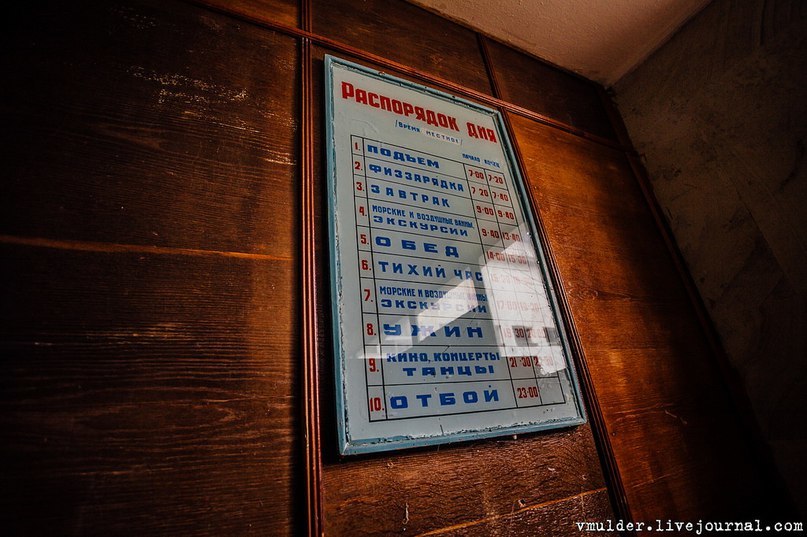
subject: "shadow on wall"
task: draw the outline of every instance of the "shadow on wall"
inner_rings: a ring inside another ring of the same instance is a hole
[[[731,363],[746,390],[760,432],[773,454],[776,464],[802,514],[807,513],[807,424],[801,410],[807,406],[807,214],[803,209],[807,201],[805,146],[807,125],[807,7],[798,2],[733,2],[722,0],[711,4],[635,71],[616,83],[617,101],[637,151],[644,154],[654,190],[719,333]]]

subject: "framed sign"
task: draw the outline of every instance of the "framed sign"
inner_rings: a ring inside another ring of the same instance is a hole
[[[527,432],[584,423],[585,416],[566,337],[522,181],[500,115],[495,111],[328,55],[325,62],[328,181],[335,370],[340,452],[353,454]]]

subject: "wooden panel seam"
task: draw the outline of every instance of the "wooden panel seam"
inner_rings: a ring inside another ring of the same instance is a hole
[[[477,38],[480,50],[481,50],[484,65],[489,78],[491,87],[495,98],[501,99],[501,92],[498,80],[494,69],[492,63],[488,46],[485,38],[481,33],[477,32]]]
[[[292,261],[292,258],[288,257],[255,253],[172,247],[117,243],[69,240],[59,240],[37,237],[24,237],[1,234],[0,239],[0,244],[8,244],[66,250],[106,253],[143,253],[157,255],[181,255],[202,257],[211,256],[274,261]]]
[[[507,514],[499,514],[488,517],[454,525],[423,533],[417,535],[416,537],[424,537],[441,534],[478,525],[487,522],[495,521],[503,518],[510,517],[525,512],[541,509],[553,505],[580,498],[601,492],[607,491],[607,487],[601,487],[596,489],[592,489],[578,494],[541,503],[524,507]]]
[[[252,16],[202,0],[180,0],[252,24],[294,37],[306,39],[313,43],[365,60],[416,78],[426,83],[438,86],[445,90],[464,97],[476,100],[488,106],[512,112],[537,122],[598,144],[626,152],[630,151],[618,143],[533,111],[442,78],[337,41],[314,33],[310,31],[291,27],[262,18]]]

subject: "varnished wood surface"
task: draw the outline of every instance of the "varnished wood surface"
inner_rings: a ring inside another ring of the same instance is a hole
[[[303,396],[304,455],[306,490],[307,536],[321,536],[323,532],[322,495],[322,465],[320,425],[321,420],[319,392],[320,377],[319,372],[320,355],[318,341],[320,320],[317,311],[318,295],[327,293],[327,289],[319,286],[317,255],[322,253],[317,248],[318,233],[317,228],[318,223],[316,201],[317,180],[315,176],[314,117],[312,42],[308,39],[303,39],[300,44],[301,50],[301,124],[300,133],[302,160],[300,170],[301,207],[300,212],[302,239],[300,243],[302,316],[302,356]],[[311,0],[301,1],[301,27],[307,31],[311,29]]]
[[[370,456],[339,458],[336,442],[336,421],[334,405],[333,373],[334,369],[329,322],[321,322],[320,326],[321,384],[323,456],[323,509],[326,535],[369,535],[428,532],[460,524],[479,524],[481,528],[505,528],[513,521],[501,517],[531,506],[536,512],[518,520],[526,531],[537,531],[556,517],[573,518],[581,503],[559,501],[573,496],[600,489],[605,486],[591,430],[586,426],[510,439],[500,439]],[[321,144],[324,139],[322,115],[315,121],[316,167],[314,175],[318,180],[318,192],[320,283],[321,294],[319,307],[320,319],[329,319],[331,307],[327,274],[325,164]],[[324,110],[323,75],[323,57],[327,50],[313,47],[315,109]],[[603,512],[611,513],[606,492],[598,506]],[[539,506],[549,501],[553,508]]]
[[[234,14],[251,18],[270,20],[274,23],[294,28],[300,27],[300,10],[299,5],[303,0],[194,0],[200,3],[218,9],[225,10]]]
[[[483,38],[490,58],[492,71],[496,79],[501,99],[550,117],[584,131],[612,140],[616,139],[599,95],[599,87],[594,83],[569,74],[491,39]]]
[[[502,439],[407,452],[389,456],[331,460],[326,463],[323,476],[326,531],[329,535],[370,535],[434,531],[455,525],[476,523],[494,517],[485,525],[494,526],[496,518],[508,515],[522,508],[532,506],[540,511],[540,505],[601,488],[604,484],[591,432],[587,425],[572,429],[510,439]],[[555,507],[550,518],[575,515],[577,505],[570,502],[568,512],[562,514],[561,506]],[[605,513],[612,513],[607,503],[602,508]],[[524,529],[536,531],[540,528],[529,526]]]
[[[584,350],[633,516],[640,520],[650,517],[685,519],[741,513],[765,514],[767,494],[747,446],[747,432],[741,427],[679,277],[663,261],[668,255],[648,209],[643,204],[638,187],[630,184],[631,170],[623,154],[511,116],[532,192],[542,214]]]
[[[568,300],[568,289],[564,289],[558,267],[543,219],[543,213],[538,209],[534,196],[527,196],[526,205],[532,213],[537,227],[537,240],[542,244],[548,282],[554,288],[558,306],[559,321],[566,327],[571,354],[571,358],[577,369],[577,377],[582,398],[587,410],[587,420],[591,427],[600,460],[614,519],[633,520],[621,476],[615,458],[600,404],[574,318],[571,313]],[[518,168],[526,189],[530,187],[523,174],[526,167],[525,158],[517,144],[512,147],[515,164]],[[509,116],[501,109],[503,125],[513,143],[518,139]],[[495,75],[490,67],[485,40],[480,37],[480,45],[486,56],[491,78],[496,87]]]
[[[295,40],[180,2],[81,2],[22,10],[1,61],[15,81],[2,88],[3,143],[7,151],[0,208],[0,319],[2,454],[1,491],[3,533],[15,535],[295,535],[305,516],[301,454],[297,242],[297,159],[298,56]]]
[[[4,192],[0,199],[0,232],[27,236],[290,255],[297,211],[294,175],[296,162],[297,54],[295,40],[236,22],[223,16],[178,2],[124,3],[80,2],[66,9],[53,8],[23,17],[2,60],[5,71],[14,74],[14,84],[3,85],[0,109],[5,124],[0,139],[10,159],[3,160]]]
[[[491,89],[475,33],[467,29],[402,0],[368,0],[361,2],[349,0],[312,0],[313,32],[413,67],[490,95]]]
[[[587,526],[585,533],[581,533],[577,523],[602,523],[608,520],[613,520],[606,491],[602,489],[596,489],[575,496],[534,506],[515,508],[510,513],[422,534],[418,537],[466,537],[476,536],[483,537],[494,536],[533,537],[537,535],[566,536],[578,537],[582,534],[593,536],[614,535],[603,531],[588,531]]]
[[[296,278],[293,263],[220,257],[84,252],[25,246],[1,246],[0,251],[0,342],[2,390],[0,418],[4,435],[0,476],[4,532],[10,535],[242,535],[291,534],[300,487],[296,452],[298,448],[296,369],[292,363],[297,308],[291,301],[271,299],[292,296]]]

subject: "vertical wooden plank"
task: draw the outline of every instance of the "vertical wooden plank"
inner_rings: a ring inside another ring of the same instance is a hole
[[[501,99],[501,89],[496,72],[493,67],[488,42],[489,40],[485,38],[482,34],[477,33],[477,41],[482,55],[485,68],[492,90],[492,94],[496,99]]]
[[[486,528],[506,528],[511,520],[504,516],[522,508],[531,508],[542,515],[526,519],[525,531],[533,531],[562,511],[564,522],[574,517],[575,501],[563,502],[567,498],[592,491],[604,492],[605,485],[592,433],[588,425],[559,431],[521,436],[516,439],[501,439],[405,451],[373,456],[342,457],[338,455],[333,387],[333,361],[330,331],[320,328],[323,482],[323,523],[326,534],[367,535],[448,531],[453,525],[476,524]],[[324,244],[326,215],[324,155],[322,149],[324,122],[321,114],[315,122],[315,158],[320,224],[317,229]],[[324,110],[324,56],[326,49],[313,47],[315,109]],[[330,306],[325,293],[318,299],[321,318],[329,319]],[[320,259],[323,280],[327,280],[327,263]],[[600,507],[610,515],[611,509],[606,500]],[[559,506],[553,512],[546,502]]]
[[[616,139],[600,99],[597,84],[572,75],[491,39],[483,38],[490,57],[491,65],[499,87],[501,99],[569,125],[579,130],[611,140]]]
[[[585,353],[632,515],[638,520],[673,518],[683,520],[753,513],[758,517],[769,513],[770,491],[751,453],[745,431],[731,403],[701,331],[695,321],[684,290],[623,154],[553,130],[516,116],[511,116],[535,198],[539,204]]]
[[[364,2],[356,2],[349,0],[313,0],[313,31],[318,34],[462,85],[489,95],[491,91],[474,32],[402,0],[368,0]]]
[[[561,319],[567,329],[576,369],[578,373],[580,385],[586,405],[587,414],[600,458],[601,465],[607,487],[607,493],[614,511],[620,520],[633,520],[622,480],[608,433],[599,399],[592,380],[588,363],[575,320],[570,310],[568,292],[560,275],[552,244],[547,233],[535,195],[529,197],[529,206],[538,228],[539,240],[543,247],[548,266],[548,272],[557,293]],[[502,112],[502,118],[508,134],[514,145],[513,149],[518,166],[522,173],[527,191],[533,193],[521,148],[509,114]],[[488,59],[487,46],[483,43],[483,49]],[[494,87],[499,88],[495,78]]]

